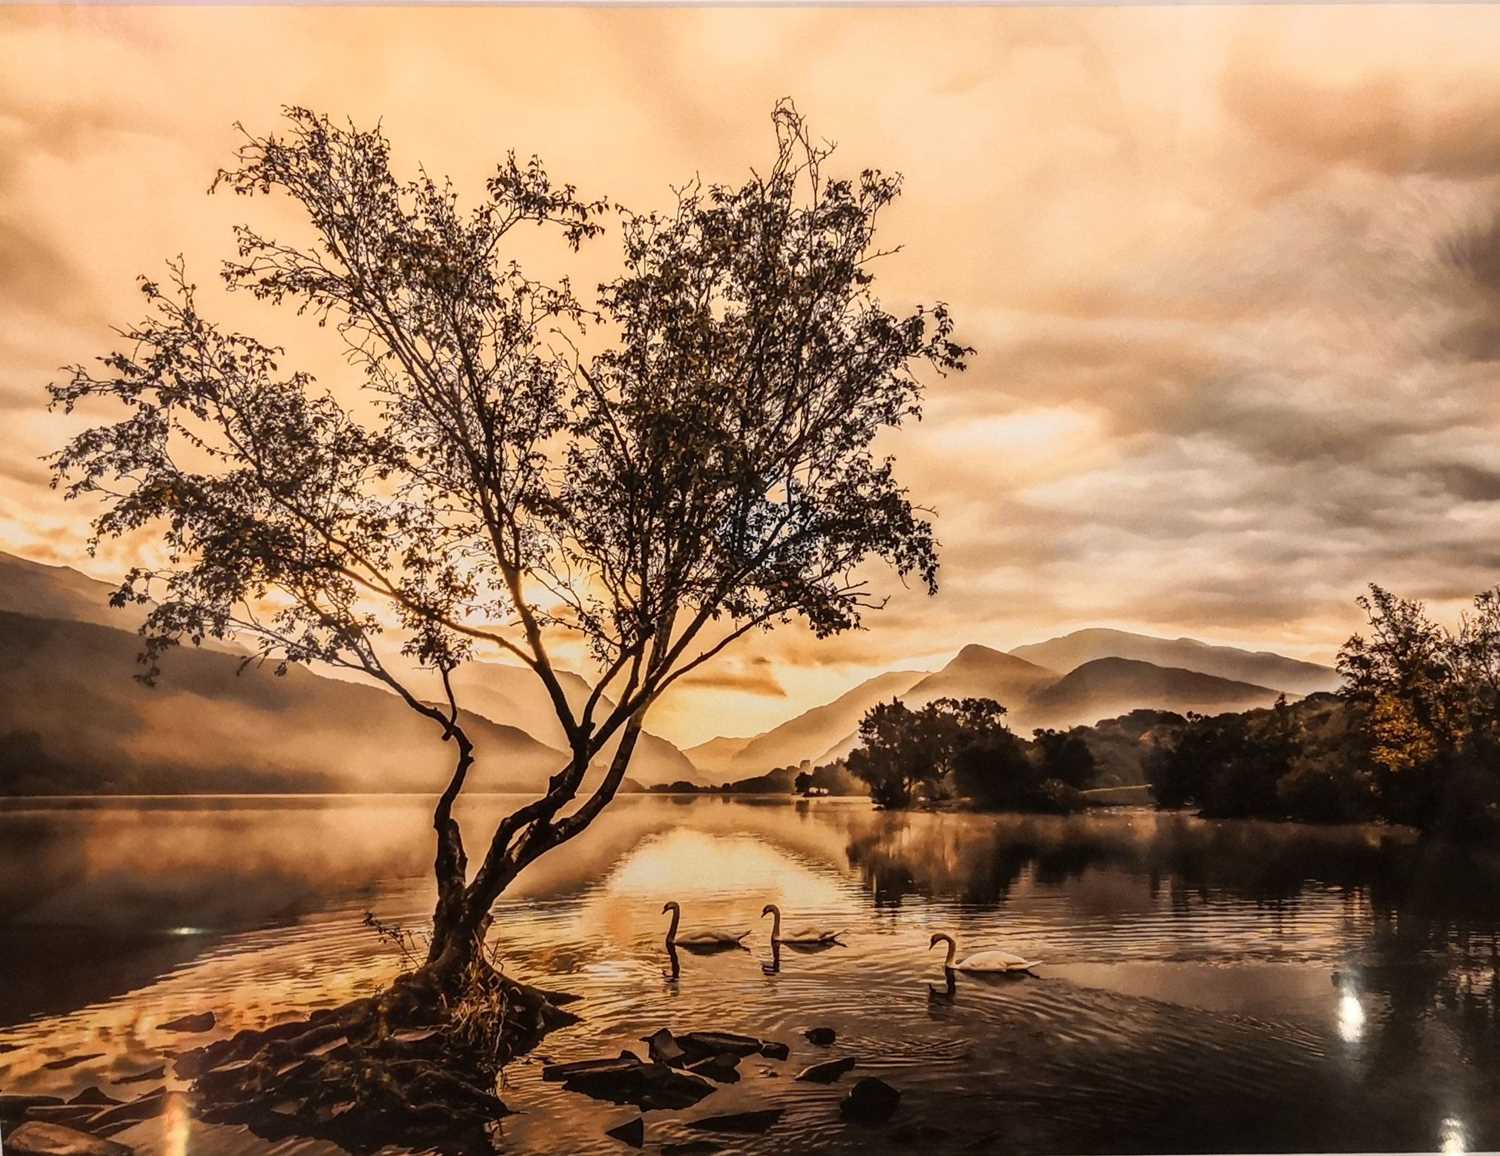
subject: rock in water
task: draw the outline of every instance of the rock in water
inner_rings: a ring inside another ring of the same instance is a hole
[[[103,1057],[104,1053],[90,1053],[60,1059],[48,1062],[42,1065],[46,1070],[62,1070],[85,1062]]]
[[[746,1134],[761,1134],[767,1131],[778,1122],[784,1112],[783,1108],[768,1109],[729,1114],[703,1118],[689,1122],[687,1127],[697,1130]]]
[[[123,1102],[110,1096],[98,1087],[90,1085],[66,1102],[71,1105],[93,1105],[102,1107],[116,1105]]]
[[[606,1135],[636,1148],[642,1148],[644,1144],[645,1132],[644,1117],[638,1116],[606,1131]]]
[[[125,1084],[142,1082],[164,1078],[166,1068],[162,1065],[149,1070],[134,1074],[117,1078],[113,1082],[119,1084]]]
[[[830,1046],[836,1041],[836,1034],[833,1028],[824,1026],[810,1028],[804,1034],[806,1039],[813,1044],[819,1046]]]
[[[687,1054],[668,1028],[662,1028],[643,1041],[648,1043],[651,1060],[675,1067],[685,1066],[687,1059]]]
[[[728,1032],[712,1031],[699,1031],[687,1033],[677,1038],[677,1042],[688,1052],[704,1056],[727,1052],[743,1055],[758,1053],[761,1049],[763,1043],[760,1039]]]
[[[721,1083],[735,1083],[740,1079],[738,1068],[740,1057],[732,1052],[723,1052],[690,1065],[687,1070],[693,1073],[707,1077]]]
[[[878,1123],[889,1119],[898,1108],[901,1092],[879,1078],[866,1077],[858,1080],[840,1105],[841,1112],[846,1119],[861,1123]]]
[[[0,1093],[0,1123],[17,1122],[23,1119],[29,1109],[40,1106],[63,1104],[61,1097],[35,1094]]]
[[[821,1083],[832,1083],[838,1080],[841,1076],[855,1067],[857,1062],[855,1058],[846,1056],[812,1065],[797,1074],[795,1079],[799,1081]]]
[[[4,1138],[5,1151],[11,1156],[133,1156],[133,1150],[125,1145],[88,1134],[60,1124],[41,1122],[28,1122],[8,1133]]]
[[[209,1031],[215,1026],[216,1020],[215,1014],[211,1011],[206,1011],[201,1013],[187,1015],[158,1025],[160,1030],[178,1032],[199,1033]]]
[[[166,1111],[169,1093],[163,1088],[159,1088],[132,1101],[121,1104],[115,1107],[107,1108],[92,1119],[91,1126],[97,1129],[119,1124],[138,1122],[160,1116]]]
[[[789,1046],[785,1043],[773,1041],[764,1041],[761,1046],[760,1053],[763,1057],[778,1060],[788,1059],[790,1052]]]

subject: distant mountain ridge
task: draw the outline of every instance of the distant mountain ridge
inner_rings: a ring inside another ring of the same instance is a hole
[[[1276,689],[1299,696],[1336,690],[1340,680],[1335,669],[1269,652],[1256,652],[1184,638],[1168,639],[1107,628],[1087,628],[1037,643],[1013,648],[1010,654],[1062,672],[1071,671],[1088,662],[1103,658],[1131,659]]]
[[[319,676],[295,665],[278,677],[267,667],[242,668],[239,656],[185,646],[165,656],[159,685],[150,688],[137,681],[139,640],[134,634],[100,625],[0,612],[0,794],[64,793],[201,793],[358,791],[438,793],[451,771],[453,754],[435,725],[383,690]],[[517,729],[467,713],[463,719],[479,750],[470,785],[480,791],[533,791],[565,761],[562,754]]]
[[[497,727],[505,739],[494,753],[512,761],[501,782],[508,789],[533,790],[565,762],[566,739],[544,688],[528,670],[494,663],[469,663],[454,677],[460,705],[476,719]],[[146,618],[141,607],[110,607],[114,586],[76,570],[0,553],[0,611],[58,622],[83,622],[119,632],[131,654],[123,669],[100,677],[126,680],[140,669],[132,662],[140,641],[130,633]],[[676,746],[650,733],[642,733],[630,770],[630,779],[644,784],[706,781]],[[383,688],[324,676],[299,668],[300,676],[317,679],[329,710],[340,688],[386,697],[423,727],[432,727]],[[289,766],[297,766],[320,783],[339,783],[293,758],[276,780],[278,790],[314,790],[322,787],[299,786]],[[588,698],[589,686],[581,677],[565,671],[558,674],[569,703],[579,709]],[[412,680],[418,696],[436,702],[444,696],[437,678],[419,678]],[[9,637],[0,637],[12,659],[21,640],[41,637],[10,624]],[[84,701],[100,706],[105,699],[115,700],[114,688],[77,688]],[[421,736],[402,725],[392,733],[395,748],[408,741],[434,742],[434,736]],[[444,779],[427,777],[403,789],[440,790]],[[172,670],[168,667],[158,694],[173,693]],[[167,657],[169,665],[196,649],[185,645]],[[204,651],[237,651],[237,645],[207,645]],[[615,739],[596,762],[606,763],[619,741]],[[253,698],[251,671],[240,686]],[[138,699],[142,709],[154,709],[155,699]],[[516,744],[519,734],[531,740],[534,748]],[[307,740],[314,743],[327,728],[315,729]],[[0,707],[0,734],[5,730],[6,712]],[[605,698],[600,708],[609,712],[614,704]],[[234,694],[224,693],[223,702],[234,699]],[[447,758],[447,747],[436,748]]]
[[[1024,713],[1032,726],[1065,727],[1123,715],[1139,709],[1218,713],[1272,706],[1281,692],[1275,689],[1226,679],[1185,669],[1162,667],[1143,661],[1111,657],[1086,662],[1052,684],[1038,689],[1025,704]]]

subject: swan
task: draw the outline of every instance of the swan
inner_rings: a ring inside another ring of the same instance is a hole
[[[763,919],[766,915],[773,915],[772,942],[791,946],[806,945],[820,945],[837,943],[842,931],[827,931],[812,927],[804,927],[786,936],[781,935],[782,912],[777,904],[766,904],[761,914]]]
[[[962,961],[955,963],[956,945],[954,938],[946,933],[938,933],[931,937],[929,949],[941,942],[947,942],[947,953],[944,965],[946,971],[958,971],[977,974],[991,974],[1025,972],[1038,965],[1041,961],[1029,961],[1013,953],[1003,950],[982,951],[967,957]]]
[[[749,929],[739,934],[716,929],[696,931],[680,937],[677,934],[681,916],[681,906],[675,901],[668,901],[662,909],[662,913],[671,912],[673,917],[665,940],[669,950],[676,946],[692,951],[716,950],[725,948],[742,947],[742,942],[750,933]]]

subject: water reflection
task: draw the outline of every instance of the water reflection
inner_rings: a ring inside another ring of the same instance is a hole
[[[546,1042],[556,1060],[615,1053],[659,1027],[719,1027],[792,1041],[794,1066],[828,1057],[799,1044],[804,1028],[826,1023],[863,1068],[902,1086],[906,1136],[845,1133],[836,1097],[757,1070],[704,1102],[704,1114],[771,1105],[787,1109],[776,1130],[743,1144],[746,1151],[908,1151],[914,1135],[929,1147],[1018,1148],[1034,1152],[1494,1148],[1499,1142],[1500,1013],[1496,1001],[1500,860],[1373,827],[1313,828],[1130,813],[1060,817],[880,814],[859,803],[624,799],[566,854],[541,860],[499,910],[494,931],[508,969],[585,995],[583,1023]],[[360,923],[367,908],[389,921],[419,924],[431,905],[426,801],[386,800],[248,800],[0,810],[0,927],[15,980],[0,994],[1,1088],[71,1092],[145,1071],[183,1041],[157,1029],[162,1021],[207,1007],[222,1014],[216,1033],[267,1023],[378,988],[398,965]],[[524,1112],[504,1125],[507,1151],[610,1151],[602,1132],[619,1119],[540,1081],[526,1062],[507,1072],[507,1098]],[[1001,948],[1048,961],[1033,980],[990,982],[947,974],[926,948],[934,930],[953,931],[968,951]],[[144,1152],[253,1153],[248,1143],[182,1120],[126,1137]],[[743,950],[689,956],[664,943],[663,904],[682,902],[685,928],[754,928]],[[754,915],[773,902],[816,926],[846,927],[845,946],[776,944]],[[503,815],[509,800],[473,798],[462,817],[473,843]],[[693,1139],[682,1120],[653,1120],[653,1145]],[[59,1070],[46,1063],[96,1051],[104,1058]]]

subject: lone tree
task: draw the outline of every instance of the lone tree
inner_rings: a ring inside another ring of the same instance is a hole
[[[395,176],[385,136],[292,107],[279,134],[249,135],[215,185],[245,196],[281,194],[305,215],[309,240],[281,241],[245,225],[221,274],[228,288],[292,309],[341,335],[355,379],[337,394],[283,364],[285,352],[204,317],[179,260],[167,284],[141,281],[149,316],[124,334],[124,347],[50,388],[54,406],[113,401],[124,415],[80,433],[54,457],[55,485],[102,502],[92,539],[156,534],[165,564],[131,570],[114,599],[151,607],[143,632],[147,680],[181,640],[240,639],[262,660],[347,667],[386,685],[455,749],[453,770],[435,808],[437,899],[425,976],[442,990],[480,961],[494,902],[529,863],[584,831],[620,787],[648,709],[671,686],[745,633],[800,617],[819,638],[855,628],[878,603],[858,570],[873,557],[934,590],[937,564],[933,533],[871,441],[918,412],[921,369],[962,370],[967,356],[944,305],[891,314],[873,295],[876,217],[899,195],[899,178],[868,169],[851,179],[824,176],[830,146],[815,143],[792,105],[774,110],[777,151],[768,170],[733,186],[688,184],[667,213],[634,214],[553,182],[538,160],[500,162],[477,205],[464,209],[449,182]],[[485,643],[527,666],[546,689],[570,748],[544,792],[499,821],[472,873],[454,808],[475,756],[450,676]],[[623,236],[623,267],[587,304],[567,284],[532,280],[505,250],[522,225],[549,227],[574,251],[613,217]],[[562,632],[585,640],[597,677],[582,709],[570,707],[548,646]],[[446,701],[425,701],[408,683],[414,667],[439,675]],[[589,766],[619,736],[601,782],[580,796]]]

